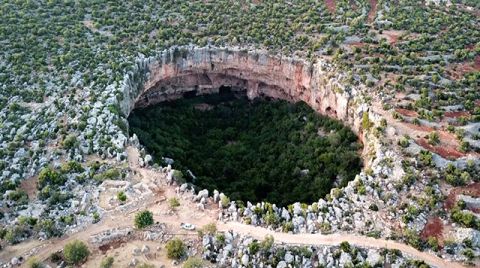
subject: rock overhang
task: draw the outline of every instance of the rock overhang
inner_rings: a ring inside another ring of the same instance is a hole
[[[341,82],[341,79],[331,74],[336,70],[326,61],[309,62],[302,59],[270,55],[265,51],[247,50],[238,48],[194,47],[175,47],[164,51],[154,58],[143,59],[137,62],[136,70],[128,75],[124,83],[129,88],[135,90],[124,90],[126,102],[121,106],[123,111],[127,116],[134,109],[188,96],[217,93],[221,87],[228,87],[235,91],[244,91],[250,99],[262,96],[286,100],[294,102],[303,101],[319,113],[341,120],[355,132],[360,135],[360,117],[355,109],[351,94]]]

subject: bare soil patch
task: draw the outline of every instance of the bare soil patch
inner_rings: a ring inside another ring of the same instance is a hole
[[[446,112],[444,113],[444,117],[453,118],[463,117],[467,117],[470,116],[470,113],[466,111],[454,111],[450,112]]]
[[[27,193],[29,200],[33,200],[36,198],[37,194],[37,188],[38,176],[34,176],[36,177],[32,177],[25,180],[22,180],[20,184],[20,188]]]
[[[426,240],[430,237],[435,237],[443,246],[443,224],[440,218],[438,217],[433,217],[428,220],[424,228],[421,233],[421,239]]]
[[[400,114],[404,116],[413,117],[418,117],[418,113],[414,111],[406,109],[400,108],[396,108],[395,111]]]
[[[374,20],[377,12],[377,0],[370,0],[369,2],[371,7],[368,14],[368,21],[371,22]]]
[[[458,63],[452,64],[447,68],[447,72],[450,76],[453,79],[458,80],[463,78],[465,74],[473,72],[480,71],[480,56],[476,56],[474,60],[473,61],[469,61]]]
[[[112,249],[116,249],[120,247],[121,247],[122,244],[126,243],[125,241],[118,239],[120,240],[111,241],[110,243],[102,245],[98,248],[101,252],[103,254],[104,254],[108,251]]]
[[[449,210],[453,208],[455,205],[457,199],[457,195],[462,194],[471,196],[476,198],[480,196],[480,182],[476,182],[466,186],[460,187],[456,187],[451,190],[448,195],[447,198],[444,203],[444,207]]]
[[[326,3],[327,8],[332,14],[335,13],[336,9],[336,4],[335,0],[325,0],[325,5]]]
[[[430,127],[426,126],[418,125],[410,123],[405,123],[407,122],[403,123],[407,128],[417,131],[425,132],[429,132],[434,131],[434,129]]]
[[[353,42],[349,44],[350,46],[355,47],[361,47],[359,48],[364,47],[366,46],[366,43],[362,42]]]
[[[444,145],[444,144],[440,146],[433,146],[429,144],[427,140],[423,138],[419,138],[421,139],[416,139],[415,142],[420,146],[429,151],[437,154],[446,159],[457,159],[461,157],[465,156],[465,154],[458,151],[456,148],[452,148],[452,146]]]
[[[399,38],[399,36],[403,34],[403,31],[393,30],[384,30],[380,36],[381,37],[386,38],[389,43],[393,45],[397,43]]]

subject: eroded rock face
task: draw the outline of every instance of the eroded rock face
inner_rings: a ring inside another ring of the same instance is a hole
[[[352,106],[353,90],[345,88],[340,82],[342,75],[335,72],[334,68],[326,62],[319,60],[315,63],[310,63],[299,59],[271,56],[264,52],[251,51],[229,48],[209,48],[184,47],[168,49],[156,57],[137,62],[138,69],[126,79],[125,101],[122,109],[127,116],[133,108],[149,106],[164,101],[204,94],[217,93],[225,87],[233,91],[244,91],[250,99],[261,96],[265,96],[293,101],[304,101],[318,112],[342,120],[356,132],[360,132],[360,117],[361,113],[355,112],[356,108]],[[144,73],[144,78],[138,75]]]

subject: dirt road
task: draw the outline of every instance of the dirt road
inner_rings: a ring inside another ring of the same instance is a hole
[[[243,235],[249,235],[257,239],[262,239],[267,235],[272,235],[274,238],[276,243],[283,243],[299,245],[339,245],[341,242],[346,241],[353,245],[368,248],[380,248],[395,249],[400,250],[404,254],[414,259],[422,260],[431,266],[456,268],[465,267],[460,264],[447,261],[441,258],[426,252],[422,252],[408,245],[393,241],[349,234],[333,234],[329,235],[315,234],[292,234],[275,232],[265,228],[242,224],[237,222],[227,222],[229,223],[217,225],[221,231],[232,230]]]
[[[198,210],[195,203],[190,198],[177,195],[174,187],[161,183],[163,199],[177,196],[181,204],[176,213],[165,213],[169,210],[167,202],[158,202],[160,196],[154,196],[142,203],[140,209],[147,209],[153,212],[155,221],[166,223],[170,232],[177,233],[181,231],[179,226],[180,222],[188,222],[200,227],[211,222],[215,222],[219,231],[226,231],[231,230],[244,236],[248,235],[260,240],[267,235],[272,235],[277,243],[283,243],[301,245],[337,245],[344,241],[356,246],[370,248],[381,248],[396,249],[412,258],[422,260],[435,267],[465,267],[459,264],[446,261],[438,257],[425,252],[421,252],[410,246],[393,241],[349,234],[333,234],[329,235],[315,234],[291,234],[275,232],[261,227],[257,227],[236,222],[223,222],[217,221],[218,209],[215,204],[210,203],[205,211]],[[125,213],[113,212],[106,213],[100,223],[89,225],[83,230],[65,237],[42,242],[35,240],[8,247],[0,252],[0,260],[8,261],[14,256],[20,256],[34,249],[37,260],[45,260],[50,254],[63,248],[66,243],[76,239],[88,242],[93,235],[115,228],[133,227],[134,213]],[[152,170],[139,167],[138,162],[138,151],[128,148],[130,166],[137,171],[135,180],[159,184],[160,176]]]

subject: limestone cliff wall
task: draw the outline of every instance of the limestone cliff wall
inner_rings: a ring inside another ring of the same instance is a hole
[[[126,116],[136,107],[143,107],[167,100],[180,98],[189,92],[197,95],[215,92],[222,86],[227,86],[234,90],[245,91],[250,99],[260,96],[266,96],[294,101],[303,101],[309,104],[317,112],[342,120],[356,132],[360,133],[360,125],[362,108],[355,105],[354,98],[355,94],[354,89],[346,88],[342,83],[342,75],[332,65],[320,59],[315,64],[300,59],[285,57],[273,56],[264,51],[250,51],[237,48],[216,48],[176,47],[164,51],[155,58],[142,59],[138,60],[135,70],[125,76],[124,83],[124,101],[121,107]]]

